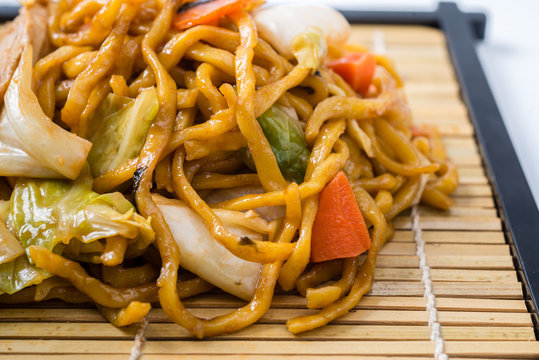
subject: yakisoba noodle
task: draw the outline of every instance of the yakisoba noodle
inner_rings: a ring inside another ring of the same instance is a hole
[[[280,53],[257,27],[251,11],[255,4],[245,1],[247,9],[228,12],[216,22],[177,29],[176,13],[187,8],[179,1],[56,0],[47,2],[49,46],[32,68],[35,93],[44,114],[82,138],[90,138],[95,117],[111,94],[123,99],[134,99],[147,89],[155,89],[158,106],[139,154],[93,177],[95,196],[119,189],[129,198],[130,183],[137,212],[150,221],[155,235],[155,245],[134,246],[131,239],[123,235],[107,236],[90,245],[67,240],[61,252],[34,245],[26,249],[33,263],[54,276],[9,295],[0,295],[2,303],[23,303],[57,298],[70,302],[94,302],[109,321],[119,327],[141,320],[151,309],[150,303],[158,302],[172,320],[200,338],[237,331],[257,321],[269,310],[277,283],[284,291],[297,291],[317,313],[287,320],[287,327],[293,334],[320,327],[350,311],[372,287],[377,253],[394,232],[392,218],[420,201],[445,210],[453,204],[449,194],[458,186],[456,167],[447,159],[439,133],[433,128],[413,128],[401,81],[390,60],[376,54],[376,70],[366,96],[359,95],[344,79],[325,65],[351,51],[365,53],[367,49],[328,42],[329,55],[312,52],[307,58]],[[177,204],[175,197],[197,214],[215,241],[239,258],[262,265],[253,296],[244,307],[212,319],[198,318],[185,308],[181,299],[214,289],[213,285],[198,277],[186,278],[179,246],[160,204]],[[319,206],[319,194],[340,170],[345,173],[371,234],[372,244],[364,261],[360,256],[310,264],[312,230]],[[297,115],[308,153],[303,181],[295,182],[288,180],[258,118],[275,106]],[[259,188],[255,193],[242,193],[212,203],[205,201],[219,190]],[[285,207],[277,218],[262,218],[253,209]],[[229,223],[241,224],[252,236],[239,235],[228,228]],[[16,181],[12,178],[2,191],[11,193]],[[246,148],[253,168],[254,172],[245,167]],[[322,57],[315,67],[311,64],[318,55]],[[125,213],[126,218],[135,214],[133,208]],[[309,36],[299,39],[309,45]]]

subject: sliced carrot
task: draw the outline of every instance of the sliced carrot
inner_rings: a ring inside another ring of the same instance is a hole
[[[198,5],[195,4],[193,7],[179,13],[174,20],[174,24],[177,29],[182,30],[198,25],[215,23],[217,21],[223,16],[244,9],[250,2],[250,0],[212,0],[214,1],[204,2]]]
[[[370,53],[350,53],[336,60],[330,62],[327,66],[338,74],[357,92],[363,95],[367,94],[373,78],[376,65],[376,60],[374,55]]]
[[[342,170],[329,182],[320,194],[319,205],[318,211],[313,226],[311,244],[311,262],[319,262],[342,258],[354,257],[362,253],[371,247],[371,241],[368,231],[351,186]]]

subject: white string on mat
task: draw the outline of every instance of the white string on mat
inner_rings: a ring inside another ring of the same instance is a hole
[[[149,318],[151,309],[146,316],[142,320],[135,336],[134,343],[131,349],[129,360],[138,360],[143,356],[142,348],[145,341],[144,335],[147,328],[149,322]]]
[[[417,205],[412,207],[411,214],[411,223],[415,244],[416,242],[416,254],[419,258],[419,266],[422,273],[422,281],[424,285],[424,296],[427,300],[426,306],[426,310],[429,316],[428,324],[431,329],[431,339],[435,344],[435,348],[434,357],[438,360],[448,360],[448,355],[444,353],[444,340],[441,334],[440,328],[440,324],[437,320],[436,298],[432,291],[432,282],[430,272],[430,267],[426,264],[425,243],[422,237],[422,233],[419,220],[419,215]]]

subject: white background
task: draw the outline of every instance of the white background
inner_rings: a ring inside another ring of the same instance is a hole
[[[488,15],[486,38],[483,42],[477,44],[477,51],[504,120],[537,203],[539,204],[539,40],[539,0],[455,0],[464,11],[484,11]],[[434,10],[439,2],[435,0],[312,0],[310,2],[323,3],[342,9],[385,10]],[[301,0],[266,0],[270,3],[300,2]],[[16,0],[0,0],[0,5],[16,4]]]

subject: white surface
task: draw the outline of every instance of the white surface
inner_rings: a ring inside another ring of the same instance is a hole
[[[537,107],[539,100],[537,86],[539,82],[539,22],[536,17],[539,12],[539,1],[533,0],[510,1],[506,0],[455,0],[464,11],[485,11],[488,17],[486,39],[477,45],[478,54],[516,150],[537,204],[539,204],[539,111]],[[310,2],[328,4],[338,8],[349,9],[433,10],[439,1],[433,0],[316,0]],[[268,0],[267,3],[281,3],[299,2],[303,0]],[[16,0],[0,0],[0,5],[17,4]]]

